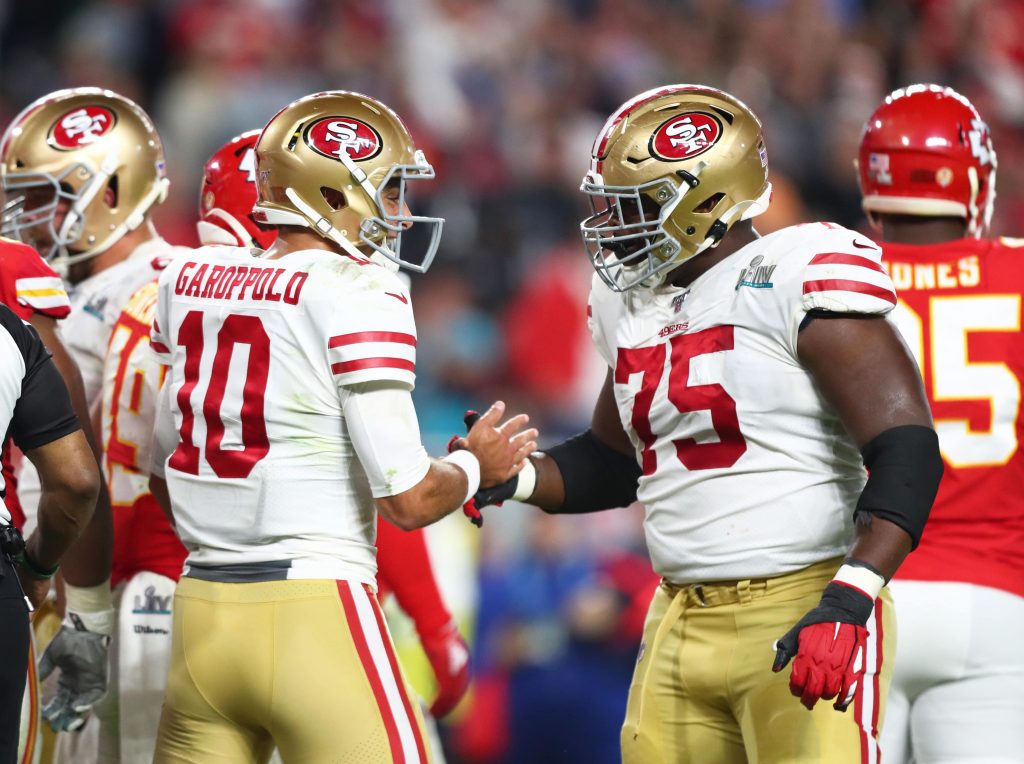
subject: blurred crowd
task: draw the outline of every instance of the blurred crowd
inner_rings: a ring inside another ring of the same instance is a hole
[[[430,273],[412,283],[420,336],[416,400],[427,447],[436,454],[461,424],[463,410],[500,398],[531,414],[542,429],[542,446],[586,426],[603,373],[583,321],[591,273],[576,232],[586,202],[577,189],[593,138],[607,115],[628,97],[662,83],[697,82],[723,88],[745,100],[764,121],[775,193],[771,210],[756,222],[763,232],[808,219],[823,219],[866,230],[852,164],[862,123],[889,89],[918,81],[951,85],[971,99],[991,126],[999,161],[995,234],[1024,236],[1024,5],[1018,0],[492,0],[49,0],[46,4],[0,0],[0,119],[5,124],[29,101],[59,87],[100,84],[136,100],[153,115],[166,144],[172,187],[170,200],[155,212],[158,226],[173,243],[195,244],[194,220],[202,165],[210,153],[235,134],[262,126],[284,103],[320,89],[353,89],[378,97],[402,113],[439,174],[428,197],[413,199],[415,208],[447,218],[440,253]],[[603,761],[598,751],[614,751],[645,604],[653,585],[635,507],[614,517],[546,518],[533,510],[490,510],[480,535],[459,517],[438,538],[472,550],[441,563],[456,567],[448,576],[467,628],[475,628],[478,683],[474,699],[449,737],[452,761],[543,761],[523,745],[562,752],[558,761]],[[558,729],[610,730],[610,741],[579,735],[558,739]],[[479,571],[473,587],[460,580],[459,565]]]

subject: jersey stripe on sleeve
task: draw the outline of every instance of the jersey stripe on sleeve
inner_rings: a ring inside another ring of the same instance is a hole
[[[414,382],[416,337],[412,334],[392,331],[363,331],[332,336],[328,341],[328,353],[332,372],[338,385],[345,385],[378,380],[394,380],[412,386]]]
[[[19,278],[15,282],[16,298],[19,303],[33,309],[34,311],[59,318],[62,318],[70,313],[71,307],[69,298],[59,277],[44,277]]]
[[[891,280],[877,259],[850,253],[833,252],[815,255],[809,262],[804,272],[802,307],[806,310],[818,309],[838,312],[876,314],[887,314],[896,304],[896,292]]]

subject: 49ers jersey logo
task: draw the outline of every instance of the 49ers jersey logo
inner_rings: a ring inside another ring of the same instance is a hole
[[[652,136],[649,147],[653,156],[666,161],[679,161],[696,156],[710,149],[722,136],[722,125],[718,118],[703,112],[689,112],[674,116],[659,126]]]
[[[305,132],[305,142],[317,152],[329,158],[339,159],[344,155],[356,162],[368,160],[379,154],[382,148],[382,140],[380,135],[373,127],[362,121],[351,117],[331,116],[316,121]]]
[[[56,148],[63,150],[72,150],[92,144],[112,129],[116,122],[116,116],[109,108],[96,105],[88,105],[68,112],[59,118],[51,128],[50,143]]]

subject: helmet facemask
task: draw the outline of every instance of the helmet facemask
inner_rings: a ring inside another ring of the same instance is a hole
[[[165,178],[159,178],[150,191],[120,225],[113,226],[100,241],[83,241],[90,213],[102,206],[114,211],[122,202],[118,194],[118,163],[112,155],[97,171],[84,161],[68,165],[58,176],[43,172],[9,173],[4,176],[3,188],[9,200],[0,214],[0,235],[31,244],[49,262],[65,267],[87,260],[109,249],[126,233],[138,227],[151,206],[162,201],[166,194],[168,184]],[[37,190],[49,200],[32,208],[27,206],[30,196]],[[58,222],[58,213],[62,201],[67,201],[67,211]]]
[[[368,179],[347,156],[339,157],[352,175],[372,198],[380,215],[365,218],[360,225],[359,240],[365,246],[382,255],[399,266],[418,273],[426,272],[436,255],[444,222],[442,218],[402,213],[408,208],[406,197],[406,181],[431,180],[435,178],[435,172],[420,149],[414,154],[415,164],[393,164],[375,188]],[[403,231],[416,223],[430,226],[426,250],[420,258],[403,259],[401,252]],[[389,187],[397,187],[398,197],[394,203],[385,202],[384,195]],[[387,208],[393,204],[398,208],[398,215],[387,214]]]
[[[674,184],[669,179],[659,179],[637,186],[604,186],[593,172],[586,175],[580,188],[588,197],[593,214],[580,223],[584,245],[592,265],[612,291],[623,292],[642,284],[651,285],[653,278],[678,264],[676,258],[681,250],[680,242],[666,230],[664,224],[690,188]]]

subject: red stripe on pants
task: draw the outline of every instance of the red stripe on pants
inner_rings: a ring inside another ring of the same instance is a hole
[[[403,750],[396,723],[388,702],[378,670],[373,660],[366,640],[353,597],[346,581],[338,580],[337,586],[351,634],[373,692],[386,729],[393,763],[405,762]]]
[[[420,759],[424,763],[428,761],[426,754],[422,732],[417,722],[397,660],[389,634],[376,596],[367,589],[367,593],[383,638],[385,648],[405,710],[408,716]]]

